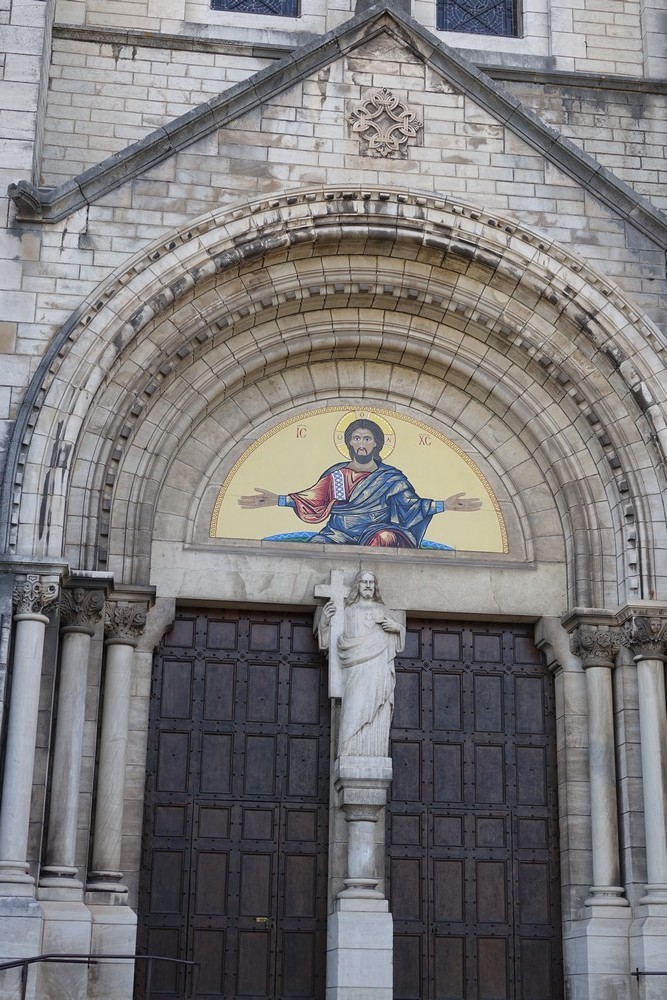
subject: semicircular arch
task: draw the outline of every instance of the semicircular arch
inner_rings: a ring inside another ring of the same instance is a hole
[[[457,203],[387,191],[344,192],[324,190],[300,192],[207,216],[145,250],[101,285],[64,328],[33,382],[13,443],[14,476],[21,466],[48,509],[48,538],[34,519],[18,517],[17,551],[51,555],[83,551],[89,568],[100,564],[103,551],[127,581],[147,576],[153,520],[189,435],[199,432],[228,399],[249,419],[253,391],[266,403],[272,379],[282,379],[283,395],[264,412],[277,416],[287,405],[361,392],[399,406],[418,405],[446,423],[450,401],[457,393],[466,398],[455,431],[491,455],[495,426],[531,455],[561,519],[571,575],[571,600],[590,604],[610,599],[623,544],[619,540],[628,504],[634,502],[645,551],[651,551],[655,518],[641,516],[644,496],[660,497],[653,450],[661,442],[653,418],[665,392],[656,376],[659,333],[614,286],[561,248],[512,222]],[[67,454],[60,477],[46,478],[58,449]],[[373,384],[373,368],[390,367],[389,385]],[[644,588],[652,589],[650,559],[644,559]],[[451,399],[432,399],[438,381]],[[297,389],[307,372],[311,387]]]

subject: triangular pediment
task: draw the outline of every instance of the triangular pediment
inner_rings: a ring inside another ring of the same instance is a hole
[[[343,63],[386,65],[389,83],[392,64],[409,62],[423,70],[423,80],[407,77],[396,80],[402,94],[422,85],[424,98],[439,115],[451,100],[465,102],[462,120],[452,125],[450,137],[440,128],[438,142],[452,145],[451,160],[456,161],[456,142],[471,150],[481,135],[502,137],[507,149],[506,135],[520,148],[539,157],[569,183],[594,196],[616,218],[635,227],[657,245],[667,248],[667,218],[597,161],[541,119],[496,82],[391,3],[375,5],[333,31],[294,50],[291,54],[169,123],[56,188],[35,187],[25,180],[10,186],[9,195],[17,204],[19,219],[57,221],[104,196],[185,151],[191,150],[214,133],[229,129],[280,100],[281,96],[340,67]],[[350,103],[347,99],[343,113],[349,121]],[[345,94],[345,82],[341,79],[341,94]],[[366,76],[359,70],[354,79]]]

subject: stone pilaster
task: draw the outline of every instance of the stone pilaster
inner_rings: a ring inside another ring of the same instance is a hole
[[[58,586],[55,581],[29,573],[23,582],[18,582],[13,591],[13,620],[15,625],[12,686],[8,725],[3,790],[0,808],[0,895],[33,895],[33,879],[28,873],[27,852],[30,811],[45,628],[49,621],[45,612],[58,598]]]
[[[105,607],[105,627],[106,657],[95,818],[93,836],[93,864],[88,881],[87,890],[126,894],[126,887],[121,884],[120,864],[126,758],[131,684],[134,650],[146,625],[147,603],[111,601]]]

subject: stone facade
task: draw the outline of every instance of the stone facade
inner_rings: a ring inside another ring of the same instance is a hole
[[[416,0],[411,8],[317,3],[295,19],[211,11],[204,2],[25,1],[8,6],[1,94],[6,108],[0,282],[0,415],[3,451],[0,700],[10,691],[4,726],[8,761],[0,819],[0,937],[6,958],[50,951],[130,953],[134,950],[152,653],[180,601],[315,609],[314,591],[336,570],[351,579],[361,563],[382,577],[384,601],[411,613],[530,620],[554,674],[557,703],[562,912],[567,995],[576,1000],[658,1000],[666,980],[631,973],[667,970],[667,831],[664,812],[665,699],[667,375],[664,14],[657,0],[525,2],[517,39],[436,32],[434,4]],[[336,402],[361,402],[426,419],[475,460],[497,497],[508,529],[508,554],[364,550],[209,538],[209,520],[219,486],[250,441],[289,415]],[[80,969],[30,973],[30,996],[131,997],[131,971],[121,962],[90,975]],[[355,127],[362,106],[387,90],[419,123],[394,148],[372,148]]]

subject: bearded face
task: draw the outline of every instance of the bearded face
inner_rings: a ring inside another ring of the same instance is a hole
[[[378,446],[375,438],[371,431],[363,429],[359,429],[354,432],[350,439],[349,446],[353,460],[362,465],[370,463],[374,458]]]

